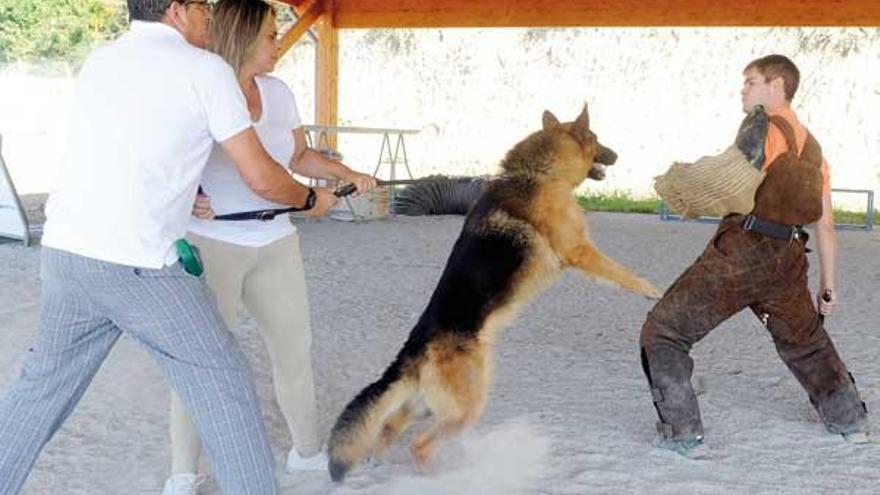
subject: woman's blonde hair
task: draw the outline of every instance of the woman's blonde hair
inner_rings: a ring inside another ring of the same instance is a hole
[[[229,63],[238,75],[253,54],[260,34],[265,24],[273,20],[274,16],[274,9],[267,3],[261,0],[219,0],[214,6],[212,11],[211,28],[212,45],[211,49]]]

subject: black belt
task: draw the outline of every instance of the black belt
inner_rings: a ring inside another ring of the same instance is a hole
[[[306,203],[303,207],[291,207],[283,208],[258,210],[220,215],[214,217],[214,220],[238,221],[251,220],[268,221],[272,220],[279,215],[292,212],[309,210],[313,207],[316,200],[316,194],[314,188],[309,188],[309,191]]]
[[[278,215],[303,210],[302,208],[294,207],[288,207],[290,208],[276,209],[271,209],[242,212],[215,216],[213,220],[239,221],[250,220],[271,221]]]
[[[778,239],[789,241],[793,241],[802,239],[806,242],[808,235],[800,226],[790,226],[767,220],[763,220],[753,215],[747,215],[742,225],[743,230],[752,231]]]

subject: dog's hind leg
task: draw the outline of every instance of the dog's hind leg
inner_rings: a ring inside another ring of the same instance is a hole
[[[428,430],[420,434],[413,442],[411,446],[411,453],[416,464],[423,470],[427,468],[436,451],[438,440],[451,438],[460,434],[478,420],[482,412],[484,400],[462,402],[455,407],[435,412],[435,420]]]
[[[633,274],[627,269],[603,253],[590,243],[587,242],[579,245],[568,253],[566,257],[569,264],[583,271],[586,275],[610,282],[637,293],[650,298],[659,298],[662,293],[650,282]]]
[[[411,452],[416,463],[421,469],[425,469],[433,456],[439,439],[456,436],[473,424],[482,414],[489,382],[489,369],[486,352],[479,343],[476,348],[451,352],[429,364],[423,370],[421,386],[427,408],[434,414],[434,421],[428,430],[417,436],[411,446]]]
[[[458,435],[474,422],[477,418],[473,417],[469,420],[463,415],[457,416],[437,417],[436,421],[429,429],[418,436],[413,442],[411,446],[411,453],[416,464],[422,471],[427,470],[429,465],[435,454],[438,440],[445,438],[450,438]]]
[[[412,400],[406,403],[387,420],[384,426],[374,449],[374,456],[378,458],[383,458],[391,446],[399,437],[408,425],[414,414],[416,406]]]

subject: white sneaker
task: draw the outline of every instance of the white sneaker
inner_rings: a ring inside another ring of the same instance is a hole
[[[207,478],[203,475],[192,473],[182,473],[173,475],[169,477],[164,486],[162,495],[197,495],[198,488]]]
[[[310,457],[301,457],[298,453],[295,448],[291,448],[287,458],[286,467],[286,471],[290,472],[303,471],[322,471],[327,469],[329,461],[327,454],[323,450],[316,454]]]

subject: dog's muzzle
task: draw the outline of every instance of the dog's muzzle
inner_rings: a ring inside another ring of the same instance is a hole
[[[608,165],[614,165],[618,157],[616,153],[612,150],[599,144],[599,149],[594,158],[594,162],[601,164]]]
[[[607,166],[601,163],[594,162],[592,167],[588,175],[589,178],[599,181],[605,179]]]

